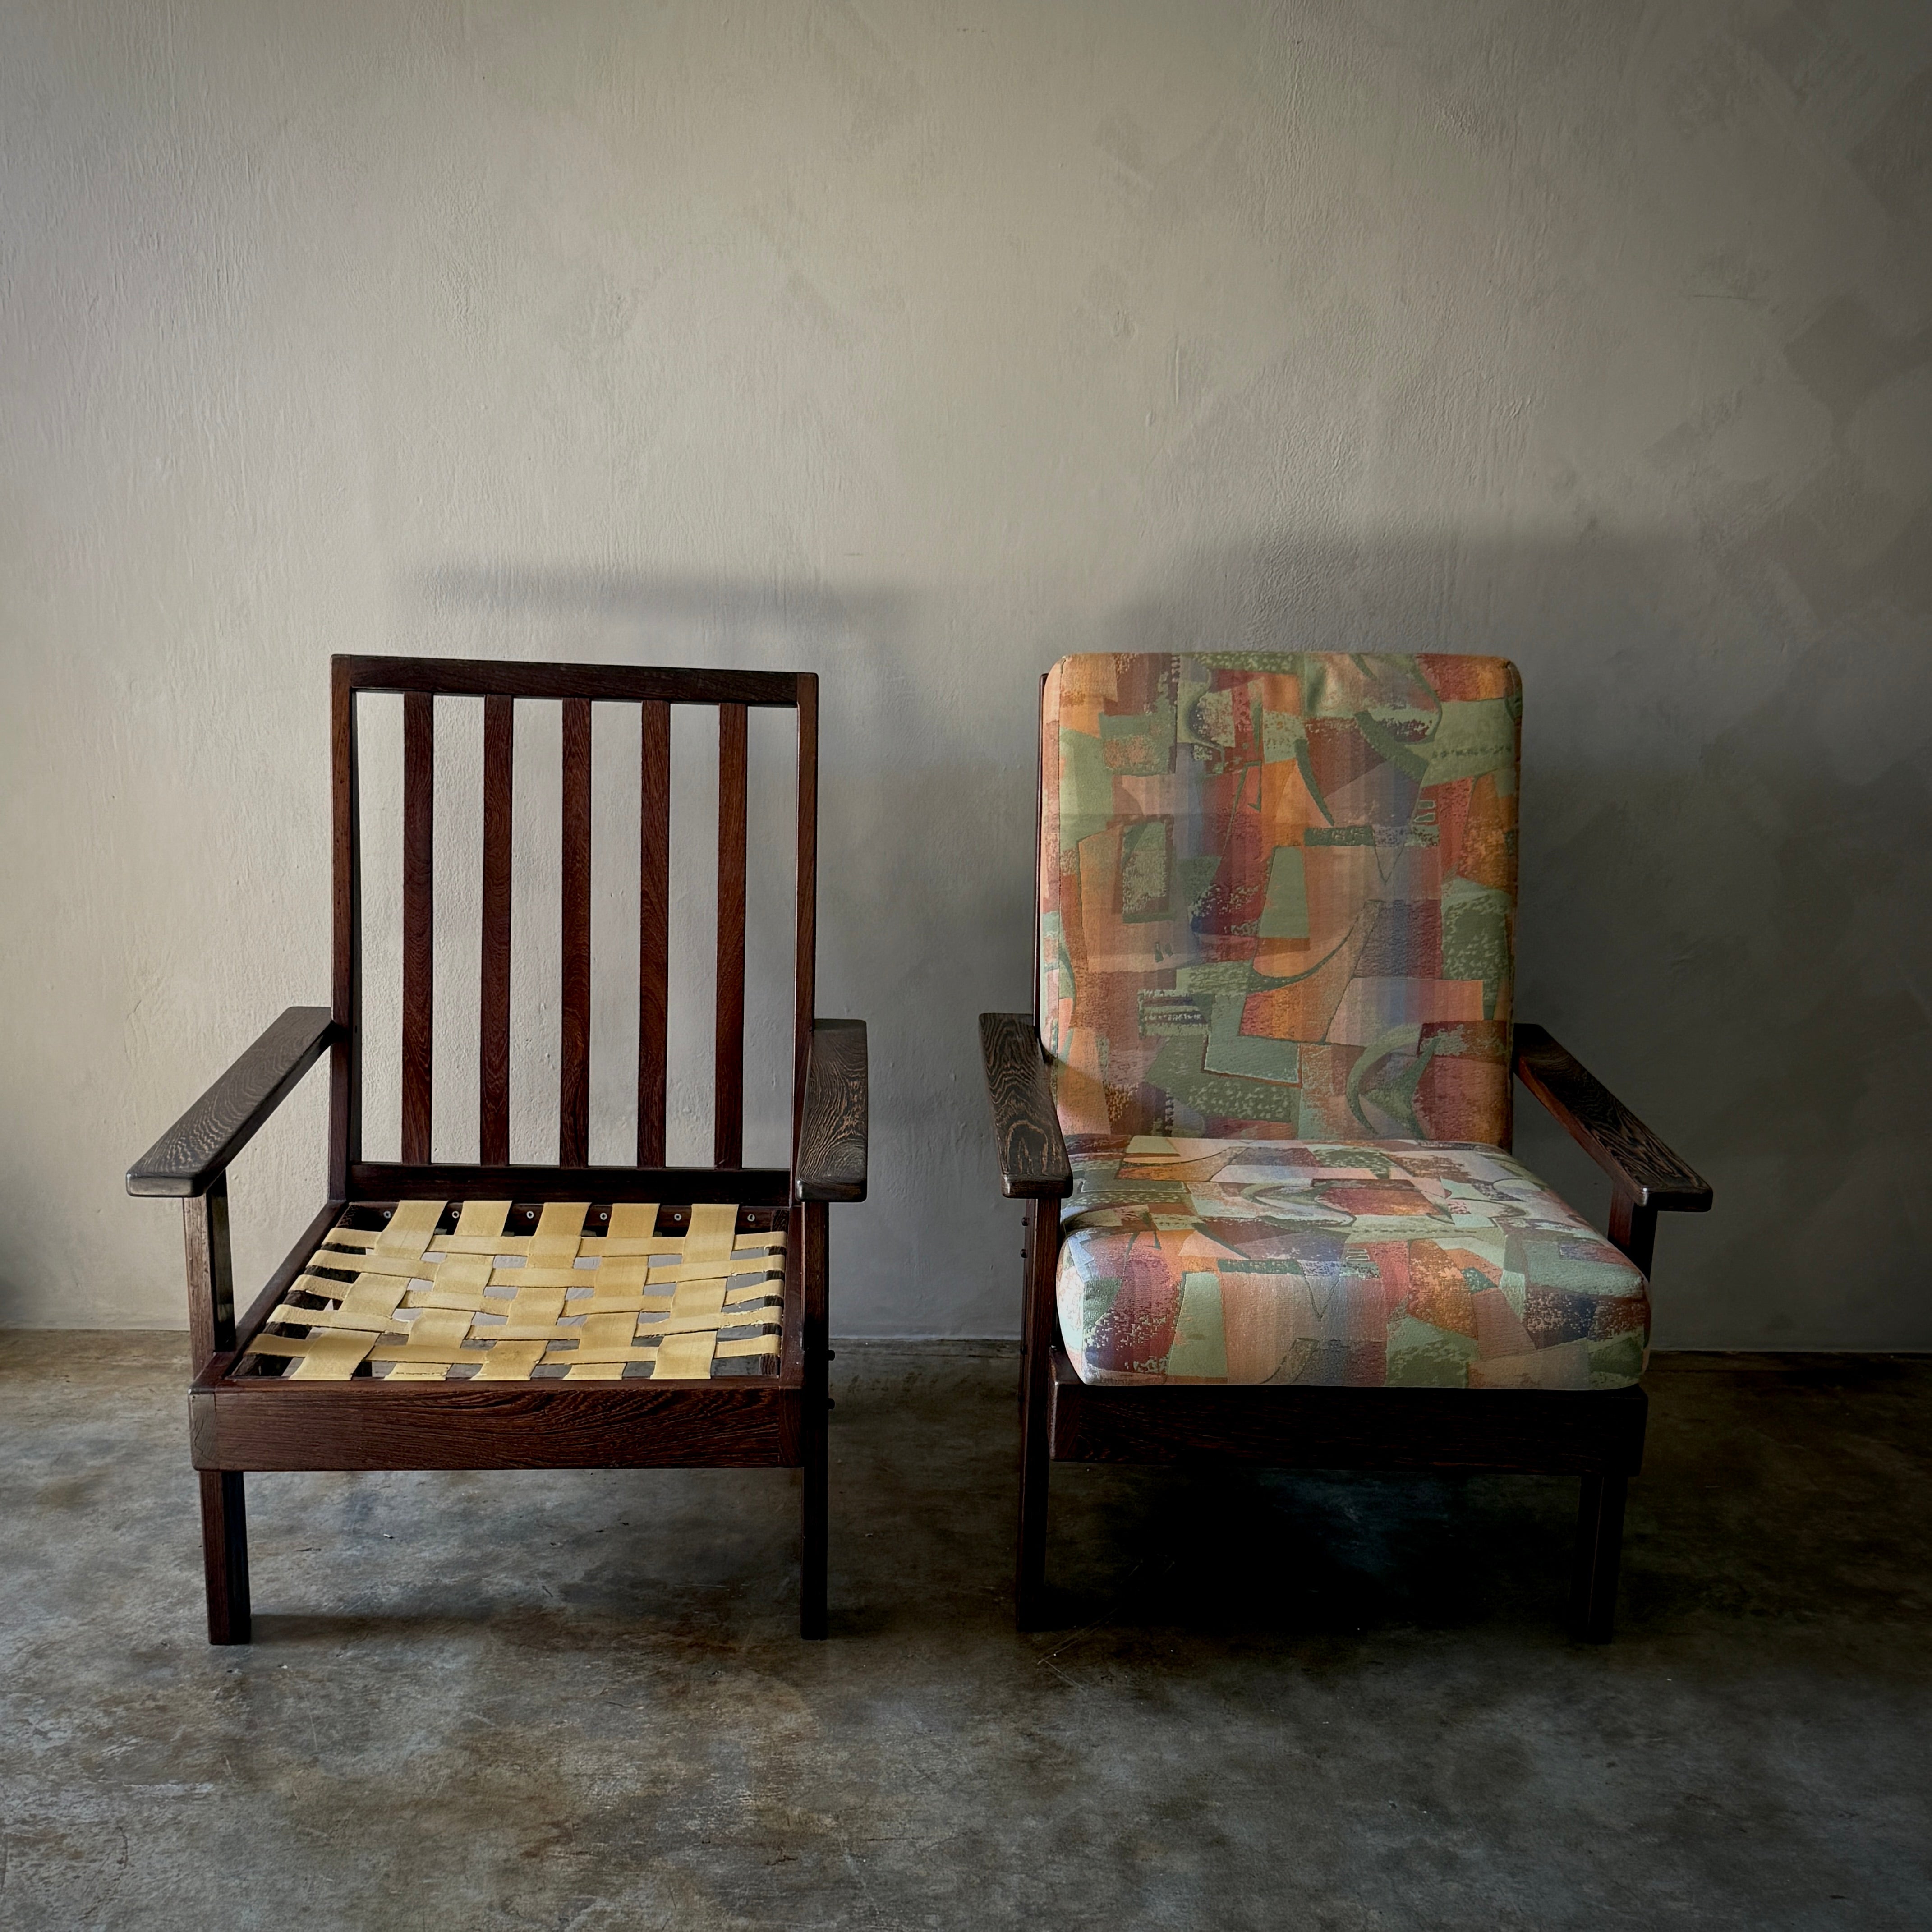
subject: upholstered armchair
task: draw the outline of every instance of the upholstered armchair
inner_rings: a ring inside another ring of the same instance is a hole
[[[1708,1208],[1711,1190],[1541,1030],[1514,1013],[1520,680],[1508,662],[1480,656],[1206,653],[1068,657],[1044,679],[1040,719],[1036,1012],[980,1020],[1005,1194],[1028,1200],[1018,1610],[1023,1627],[1046,1616],[1046,1503],[1052,1460],[1160,1460],[1208,1454],[1304,1466],[1556,1472],[1582,1479],[1573,1618],[1581,1636],[1610,1636],[1625,1485],[1642,1460],[1653,1233],[1659,1210]],[[1607,1240],[1510,1155],[1514,1078],[1551,1110],[1610,1177]]]

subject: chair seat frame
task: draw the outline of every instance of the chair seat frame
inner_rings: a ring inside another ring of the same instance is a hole
[[[190,1458],[200,1476],[209,1640],[248,1642],[252,1635],[243,1479],[246,1472],[717,1466],[803,1469],[800,1634],[822,1637],[826,1622],[829,1204],[864,1199],[867,1180],[867,1041],[862,1022],[817,1019],[812,1011],[815,932],[817,679],[813,676],[340,656],[334,659],[334,1004],[288,1009],[128,1173],[130,1193],[183,1199],[193,1378],[189,1394]],[[468,1197],[515,1202],[733,1203],[770,1210],[787,1231],[776,1372],[703,1380],[403,1380],[366,1374],[329,1382],[238,1372],[256,1336],[347,1207]],[[564,1042],[560,1166],[428,1160],[430,700],[436,694],[486,699],[482,1132],[485,1152],[508,1153],[508,770],[512,700],[556,699],[565,705]],[[663,1148],[668,710],[669,704],[716,704],[722,720],[716,1166],[670,1168],[641,1159]],[[588,1165],[589,706],[595,700],[640,705],[646,733],[638,1166]],[[789,1169],[742,1166],[746,707],[754,704],[794,709],[800,725],[793,1151]],[[405,694],[404,1156],[397,1163],[362,1159],[360,903],[355,709],[359,692]],[[332,1082],[327,1199],[250,1308],[236,1316],[226,1170],[262,1125],[325,1054]]]

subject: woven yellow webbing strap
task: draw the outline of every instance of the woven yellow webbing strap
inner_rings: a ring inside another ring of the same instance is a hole
[[[339,1224],[326,1235],[290,1291],[326,1306],[281,1303],[246,1355],[286,1358],[293,1378],[344,1379],[367,1360],[373,1374],[394,1378],[520,1380],[560,1373],[572,1379],[710,1378],[719,1362],[782,1352],[783,1231],[736,1234],[735,1204],[694,1205],[682,1232],[658,1234],[657,1204],[615,1204],[609,1210],[608,1232],[584,1232],[589,1203],[546,1203],[532,1233],[506,1234],[510,1202],[464,1202],[454,1232],[438,1234],[448,1203],[405,1200],[379,1230]]]

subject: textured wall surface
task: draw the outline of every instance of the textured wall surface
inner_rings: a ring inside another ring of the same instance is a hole
[[[1526,682],[1521,1012],[1544,1019],[1714,1180],[1717,1211],[1662,1233],[1659,1339],[1676,1346],[1931,1347],[1932,1120],[1932,10],[1915,0],[1172,4],[522,5],[14,4],[0,10],[0,1322],[172,1326],[182,1319],[176,1216],[121,1193],[125,1164],[284,1003],[326,998],[326,653],[352,649],[815,668],[826,686],[820,1010],[872,1022],[874,1196],[835,1220],[836,1326],[877,1334],[1012,1332],[1018,1230],[994,1189],[972,1016],[1024,1001],[1035,678],[1062,651],[1102,648],[1460,648],[1513,655]],[[319,1080],[245,1156],[235,1178],[242,1270],[256,1274],[319,1196]],[[556,1002],[551,916],[533,873],[521,909],[520,1091],[544,1092]],[[604,867],[598,1147],[621,1144],[623,900]],[[1527,1121],[1519,1150],[1598,1211],[1592,1169]],[[437,1134],[453,1154],[464,1125],[458,1012]],[[677,1090],[687,1147],[704,1129],[688,1042]],[[446,805],[460,802],[467,724],[452,718]]]

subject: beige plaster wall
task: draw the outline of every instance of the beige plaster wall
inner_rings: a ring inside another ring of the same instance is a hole
[[[0,11],[0,1322],[170,1326],[182,1318],[174,1212],[122,1196],[125,1164],[284,1003],[326,998],[326,656],[335,648],[815,668],[826,688],[822,1008],[872,1022],[875,1194],[836,1220],[836,1326],[852,1332],[986,1334],[1015,1326],[1017,1224],[995,1196],[972,1042],[976,1010],[1024,1002],[1034,678],[1061,651],[1196,645],[1500,650],[1526,682],[1522,1011],[1544,1018],[1714,1180],[1718,1211],[1661,1240],[1660,1340],[1674,1345],[1932,1346],[1927,1253],[1932,721],[1932,10],[1914,0],[1300,4],[428,4],[12,3]],[[243,1273],[257,1273],[316,1195],[322,1112],[317,1081],[237,1170]],[[542,895],[526,899],[520,1089],[543,1090],[553,1015]],[[613,938],[600,1022],[599,1148],[622,1142],[622,942]],[[1522,1146],[1598,1206],[1587,1167],[1527,1129]],[[438,1132],[455,1151],[463,1065],[452,1043]],[[599,932],[622,932],[622,890],[603,883]],[[704,1126],[686,1065],[680,1130]],[[472,754],[453,723],[449,797]]]

